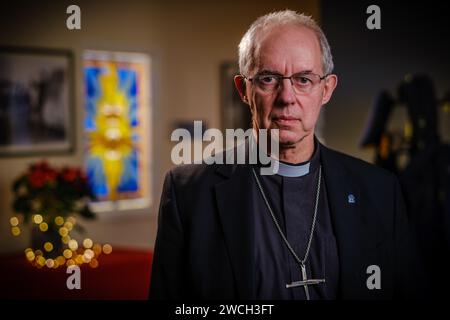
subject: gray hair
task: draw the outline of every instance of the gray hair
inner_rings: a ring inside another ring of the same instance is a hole
[[[333,71],[334,65],[330,47],[324,33],[315,21],[309,16],[304,15],[291,10],[285,10],[281,11],[273,12],[260,17],[252,24],[243,37],[239,45],[239,68],[241,74],[248,76],[250,71],[255,67],[255,59],[254,55],[257,48],[256,38],[264,31],[277,26],[288,25],[294,25],[306,27],[314,31],[319,41],[322,55],[322,66],[325,74],[329,74]]]

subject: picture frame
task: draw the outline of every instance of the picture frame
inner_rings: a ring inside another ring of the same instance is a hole
[[[0,156],[5,157],[36,156],[71,153],[75,149],[74,132],[74,77],[74,59],[73,54],[70,50],[20,47],[0,47]]]

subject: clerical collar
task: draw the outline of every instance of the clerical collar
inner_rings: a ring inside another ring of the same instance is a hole
[[[297,164],[292,164],[277,160],[272,160],[278,162],[278,171],[276,174],[283,177],[301,177],[306,175],[315,170],[319,166],[320,158],[319,153],[320,155],[318,142],[315,137],[314,142],[314,151],[312,156],[309,161]]]
[[[303,176],[309,173],[310,169],[310,162],[307,162],[303,164],[294,165],[288,164],[284,162],[275,160],[276,161],[278,162],[278,170],[277,174],[281,176],[288,177],[298,177]]]

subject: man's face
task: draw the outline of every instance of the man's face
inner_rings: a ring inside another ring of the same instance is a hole
[[[265,92],[249,81],[240,84],[242,89],[245,84],[245,92],[241,93],[244,99],[251,107],[255,129],[279,129],[280,139],[280,146],[294,146],[307,136],[314,134],[314,130],[322,105],[328,102],[336,85],[337,79],[334,74],[321,81],[308,93],[295,93],[289,79],[282,80],[278,89],[271,92]],[[307,28],[295,26],[284,26],[276,28],[261,36],[259,49],[255,53],[256,62],[254,70],[246,77],[251,78],[258,74],[271,73],[286,76],[302,72],[311,72],[323,77],[322,58],[319,42],[314,32]]]

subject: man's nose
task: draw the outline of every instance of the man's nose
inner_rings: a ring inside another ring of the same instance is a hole
[[[278,90],[277,100],[277,104],[281,106],[284,106],[289,105],[295,103],[296,99],[295,98],[295,94],[291,79],[283,79],[280,83]]]

